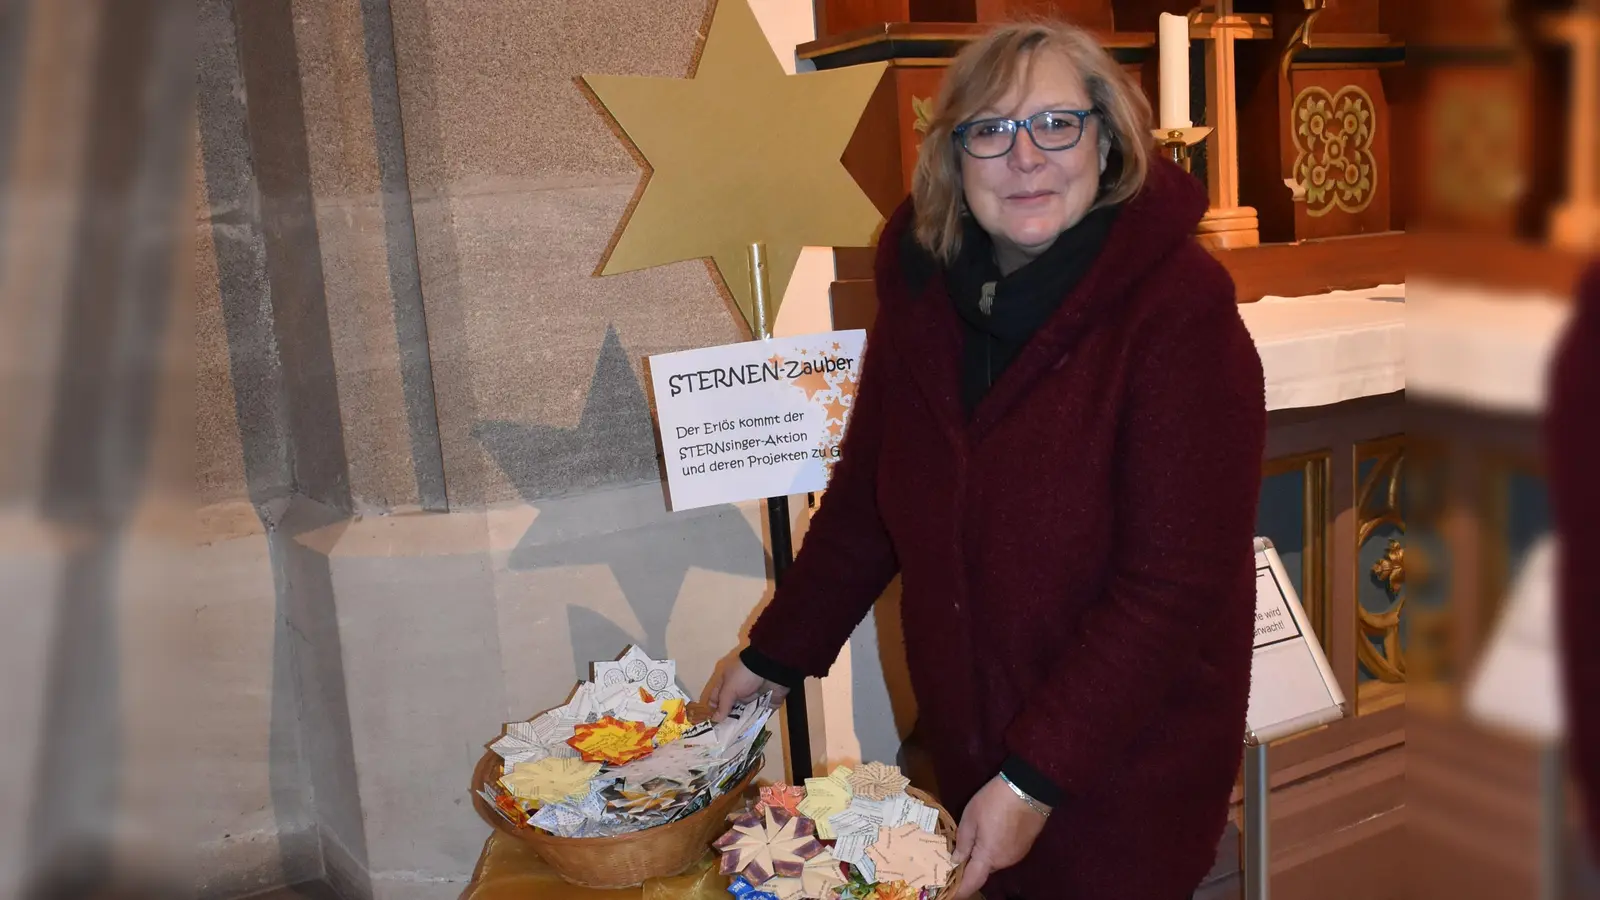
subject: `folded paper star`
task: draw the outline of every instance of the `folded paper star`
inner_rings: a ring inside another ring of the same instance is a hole
[[[802,884],[802,896],[809,898],[831,898],[835,890],[847,884],[840,862],[830,851],[824,849],[822,853],[806,861],[800,880]]]
[[[867,882],[876,881],[876,872],[874,860],[867,852],[878,838],[879,830],[860,830],[845,834],[839,834],[831,852],[835,858],[851,865]]]
[[[591,724],[581,724],[575,727],[574,735],[566,742],[579,752],[585,761],[621,765],[643,758],[654,751],[655,729],[638,722],[606,716]]]
[[[849,783],[851,768],[841,766],[825,778],[809,778],[805,780],[806,798],[797,805],[799,813],[816,823],[818,836],[825,840],[833,839],[834,834],[828,821],[833,815],[846,809],[850,804],[853,797],[853,790]]]
[[[541,803],[558,803],[569,798],[581,798],[590,792],[590,781],[599,771],[599,764],[580,760],[552,758],[520,763],[501,779],[502,785],[516,797]]]
[[[793,815],[801,815],[798,806],[807,796],[804,788],[786,784],[780,782],[769,786],[762,786],[759,790],[759,798],[754,808],[757,813],[763,813],[768,807],[781,808]]]
[[[534,761],[551,755],[544,742],[528,721],[507,724],[505,734],[491,745],[491,749],[501,756],[507,769],[521,762]]]
[[[676,663],[671,660],[655,660],[636,646],[630,646],[618,661],[593,663],[594,681],[603,691],[625,684],[640,685],[648,688],[651,694],[659,693],[674,685],[676,674]]]
[[[865,852],[873,861],[878,882],[903,881],[916,888],[943,887],[954,867],[947,840],[940,835],[923,832],[915,822],[881,830],[877,841]]]
[[[775,876],[796,877],[802,874],[807,860],[823,852],[822,844],[816,838],[813,823],[804,817],[793,816],[783,810],[768,808],[762,818],[748,813],[734,819],[732,828],[711,846],[722,852],[720,872],[727,875],[742,874],[753,884],[761,885]]]
[[[678,740],[691,725],[687,714],[685,701],[678,699],[671,699],[663,702],[662,707],[665,717],[657,728],[655,740],[658,747]]]
[[[871,800],[880,801],[904,791],[909,785],[909,779],[902,775],[898,768],[877,762],[869,762],[854,771],[849,780],[855,795]]]

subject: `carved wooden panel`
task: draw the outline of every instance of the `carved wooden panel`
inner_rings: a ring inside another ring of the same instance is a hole
[[[1285,168],[1304,192],[1304,201],[1294,203],[1295,237],[1299,240],[1390,231],[1389,110],[1377,69],[1301,67],[1291,70],[1291,98],[1283,145]]]

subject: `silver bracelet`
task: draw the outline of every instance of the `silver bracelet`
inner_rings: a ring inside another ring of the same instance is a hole
[[[1051,814],[1052,810],[1040,803],[1017,786],[1002,772],[999,777],[1013,793],[1027,804],[1033,811],[1047,819]]]

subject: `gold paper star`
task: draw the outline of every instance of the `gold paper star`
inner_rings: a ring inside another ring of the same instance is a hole
[[[784,73],[746,0],[720,0],[692,79],[591,75],[583,78],[653,169],[599,273],[614,274],[690,259],[711,257],[748,323],[754,321],[748,262],[749,244],[766,243],[772,301],[766,321],[775,323],[779,304],[803,246],[869,246],[882,217],[839,160],[887,66],[881,63],[790,76]]]

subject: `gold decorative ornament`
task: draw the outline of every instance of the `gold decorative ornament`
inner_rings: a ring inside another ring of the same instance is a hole
[[[1397,594],[1405,583],[1404,547],[1398,540],[1390,539],[1385,555],[1371,567],[1372,574],[1386,584],[1388,592],[1392,595]]]
[[[932,97],[920,98],[913,95],[909,103],[914,117],[913,128],[915,132],[925,134],[930,126],[934,102]]]
[[[869,246],[883,218],[839,160],[888,64],[879,63],[787,76],[746,0],[719,0],[691,78],[585,75],[584,80],[650,168],[643,189],[636,197],[598,271],[604,276],[709,256],[753,332],[756,327],[748,254],[752,242],[767,246],[774,300],[766,315],[771,322],[803,247]]]
[[[1386,609],[1376,612],[1356,603],[1359,637],[1356,644],[1358,662],[1379,681],[1397,684],[1407,681],[1405,655],[1400,643],[1400,620],[1405,608],[1406,596],[1398,589],[1404,586],[1403,549],[1397,541],[1391,539],[1385,557],[1369,571],[1377,576],[1379,566],[1392,565],[1397,569],[1385,569],[1384,579],[1393,603]],[[1378,528],[1388,526],[1404,531],[1405,523],[1401,513],[1400,493],[1405,467],[1405,444],[1395,439],[1368,445],[1375,463],[1358,488],[1355,506],[1358,514],[1357,550],[1364,546]],[[1389,581],[1396,574],[1399,580]]]

